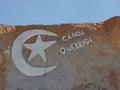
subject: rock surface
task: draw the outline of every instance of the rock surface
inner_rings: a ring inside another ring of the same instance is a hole
[[[32,25],[20,26],[0,25],[0,90],[119,90],[120,88],[120,68],[119,70],[120,62],[120,16],[116,16],[114,17],[109,19],[105,21],[97,23],[75,23],[55,25]],[[21,58],[17,58],[14,63],[14,61],[13,61],[15,54],[19,57],[19,53],[15,53],[19,50],[19,48],[13,51],[15,39],[17,43],[19,46],[19,40],[25,36],[27,34],[23,35],[23,33],[32,30],[34,34],[34,30],[38,29],[45,31],[49,31],[56,34],[58,36],[41,35],[43,34],[37,35],[29,36],[32,33],[28,33],[29,38],[27,36],[25,39],[22,43],[22,49],[21,47],[22,54],[20,53],[24,58],[26,63],[32,67],[38,67],[38,68],[51,66],[56,65],[57,67],[53,70],[47,73],[45,68],[43,75],[32,76],[28,76],[31,74],[25,75],[27,74],[23,73],[29,71],[29,69],[24,69],[27,70],[23,72],[19,70],[24,67],[24,63],[19,63],[20,67],[17,67],[16,63],[17,61],[21,62]],[[27,49],[24,44],[28,45],[29,44],[37,42],[38,35],[42,40],[42,43],[54,40],[57,42],[53,44],[49,47],[44,50],[46,58],[45,60],[38,52],[30,61],[28,61],[29,55],[30,57],[32,50]],[[16,40],[20,35],[22,37],[18,39],[18,40]]]

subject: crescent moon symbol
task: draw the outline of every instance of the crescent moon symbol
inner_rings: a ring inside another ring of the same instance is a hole
[[[49,31],[47,31],[39,29],[33,29],[35,30],[31,30],[23,32],[22,34],[17,37],[13,43],[11,52],[12,58],[13,61],[18,70],[24,74],[28,76],[35,76],[42,75],[51,71],[56,68],[57,65],[52,66],[48,67],[43,67],[37,68],[39,67],[33,67],[28,64],[24,59],[22,52],[22,47],[25,41],[29,38],[35,35],[41,34],[48,35],[57,36],[56,34]]]

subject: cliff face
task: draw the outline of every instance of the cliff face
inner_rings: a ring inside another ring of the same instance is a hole
[[[0,25],[0,86],[1,90],[58,90],[87,90],[91,89],[96,90],[120,90],[120,68],[119,70],[120,62],[120,16],[115,16],[105,21],[96,23],[74,23],[54,25],[36,25],[16,26],[4,25]],[[40,71],[42,74],[38,75],[34,72],[32,67],[39,67],[40,70],[42,66],[43,67],[48,67],[56,65],[56,68],[47,73],[47,69],[45,69],[44,72]],[[44,49],[43,48],[43,53],[35,51],[37,52],[33,54],[32,50],[30,46],[31,45],[36,42],[36,44],[38,39],[39,43],[44,46],[36,47],[42,51],[40,48],[46,46],[48,47]],[[52,41],[56,41],[56,43],[48,45],[44,44],[44,42]],[[21,63],[22,58],[28,63]],[[30,55],[31,55],[32,59],[28,62]],[[22,45],[21,51],[18,45]],[[30,65],[31,69],[27,68],[28,65]],[[13,59],[18,56],[19,58]],[[46,31],[50,31],[47,34]],[[21,53],[22,57],[20,57]],[[20,53],[18,52],[23,51]],[[39,39],[40,39],[41,37],[41,41]],[[19,66],[18,64],[19,61]]]

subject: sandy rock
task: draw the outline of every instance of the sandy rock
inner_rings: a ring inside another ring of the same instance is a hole
[[[120,63],[120,16],[116,16],[102,22],[92,23],[74,23],[54,25],[32,25],[18,26],[4,25],[0,25],[0,82],[0,90],[120,90],[120,68],[119,70]]]

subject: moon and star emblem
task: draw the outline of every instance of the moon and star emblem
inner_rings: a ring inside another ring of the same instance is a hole
[[[35,76],[42,75],[51,71],[57,67],[57,65],[46,67],[34,67],[28,64],[24,58],[22,51],[22,47],[24,47],[30,50],[31,50],[30,56],[29,57],[27,61],[29,62],[32,58],[36,56],[37,54],[40,55],[44,62],[47,63],[46,57],[45,50],[46,49],[52,45],[53,44],[57,42],[55,41],[48,41],[46,42],[42,41],[41,36],[41,35],[45,35],[56,36],[58,35],[52,32],[40,29],[36,29],[32,30],[26,31],[21,34],[17,37],[13,43],[11,52],[12,54],[12,58],[15,65],[19,71],[28,76]],[[26,44],[25,41],[32,37],[33,36],[34,36],[37,35],[37,37],[34,43]]]

